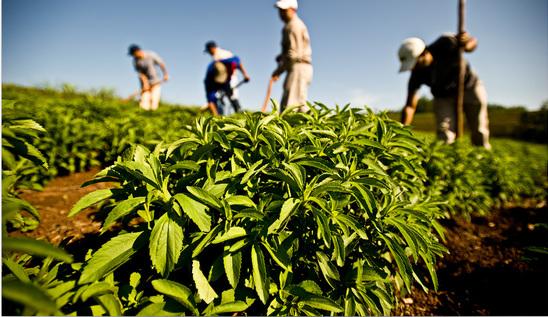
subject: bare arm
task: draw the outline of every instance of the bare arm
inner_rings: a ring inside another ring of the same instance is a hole
[[[243,63],[240,62],[239,67],[239,69],[244,77],[245,81],[248,82],[249,82],[250,78],[243,64]]]
[[[218,114],[217,108],[214,102],[208,102],[208,106],[210,110],[214,116],[217,116]]]
[[[401,122],[405,125],[409,125],[412,123],[417,106],[418,102],[418,97],[417,90],[413,90],[415,91],[408,91],[408,95],[407,98],[406,103],[402,111],[402,117]]]
[[[164,81],[168,81],[169,80],[169,76],[166,68],[164,63],[159,63],[158,65],[162,71],[163,75],[163,79]]]
[[[139,73],[139,77],[141,84],[142,92],[144,92],[150,90],[150,84],[148,79],[147,76],[142,73]]]
[[[286,71],[287,67],[286,68],[286,64],[282,59],[281,55],[280,55],[276,58],[277,64],[278,62],[277,67],[272,74],[271,79],[272,77],[273,81],[277,81],[282,73]]]

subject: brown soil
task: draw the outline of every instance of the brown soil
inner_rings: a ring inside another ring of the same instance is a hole
[[[450,252],[437,264],[438,270],[439,288],[437,292],[432,291],[427,294],[420,289],[415,288],[410,296],[398,305],[395,315],[548,315],[548,256],[525,250],[532,246],[548,247],[548,230],[537,224],[548,224],[548,209],[544,204],[526,208],[516,207],[495,211],[487,217],[476,217],[470,222],[460,219],[443,222],[446,231],[446,246]]]
[[[536,224],[548,224],[548,209],[545,204],[523,207],[517,207],[494,211],[490,216],[473,218],[471,222],[460,219],[443,222],[446,232],[446,245],[450,253],[438,262],[439,288],[437,292],[431,291],[427,294],[417,288],[400,303],[394,312],[395,315],[548,315],[548,256],[529,252],[524,249],[531,246],[541,246],[548,247],[548,230]],[[77,245],[69,242],[81,239],[85,236],[96,236],[96,243],[102,243],[105,237],[99,238],[96,234],[100,228],[100,222],[94,209],[90,208],[72,218],[67,217],[69,210],[82,196],[94,190],[111,186],[111,184],[96,184],[81,189],[81,184],[93,178],[97,170],[54,179],[48,184],[43,192],[25,192],[22,197],[30,202],[40,211],[42,218],[40,225],[35,231],[24,233],[12,233],[47,240],[55,244]]]
[[[90,171],[81,173],[75,173],[67,176],[59,177],[49,182],[42,192],[30,191],[24,191],[19,197],[28,201],[40,212],[41,216],[40,223],[37,229],[25,233],[13,232],[14,236],[21,235],[46,240],[53,244],[58,245],[63,241],[68,242],[79,239],[90,233],[97,233],[100,228],[101,222],[95,219],[95,213],[97,209],[92,207],[85,210],[71,218],[67,217],[70,210],[77,201],[86,194],[95,190],[112,187],[112,184],[106,183],[93,184],[85,187],[81,187],[82,184],[94,178],[94,176],[99,170],[95,169]]]

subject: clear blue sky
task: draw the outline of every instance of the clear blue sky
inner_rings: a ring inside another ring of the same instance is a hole
[[[82,90],[104,87],[114,88],[122,96],[131,94],[139,85],[126,52],[129,44],[136,43],[147,49],[156,51],[165,59],[172,79],[163,89],[163,98],[171,103],[204,105],[203,78],[210,57],[202,53],[206,40],[216,40],[220,46],[232,51],[241,57],[253,80],[241,89],[241,100],[244,108],[258,110],[264,98],[269,77],[275,66],[274,58],[279,52],[282,23],[273,7],[274,0],[156,0],[152,1],[130,0],[2,0],[2,81],[30,85],[72,83]],[[311,100],[324,102],[329,105],[351,102],[357,106],[367,104],[375,109],[399,109],[403,105],[409,73],[398,74],[397,48],[405,37],[418,36],[432,43],[442,32],[455,31],[457,24],[457,0],[301,0],[299,14],[308,26],[311,37],[315,72],[309,95]],[[508,105],[523,105],[535,110],[548,96],[548,0],[468,0],[466,29],[480,40],[478,49],[467,57],[487,87],[490,102]],[[273,97],[280,99],[281,81],[273,90]]]

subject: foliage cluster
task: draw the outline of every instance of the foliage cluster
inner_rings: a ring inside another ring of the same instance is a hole
[[[57,278],[59,267],[64,262],[68,263],[72,262],[72,257],[64,251],[45,242],[26,238],[8,237],[8,225],[18,228],[29,228],[31,224],[36,224],[40,217],[36,209],[26,201],[19,198],[17,194],[26,181],[22,175],[27,175],[31,165],[47,167],[46,159],[31,143],[46,131],[36,122],[5,109],[3,113],[2,132],[2,261],[3,268],[2,281],[3,314],[9,311],[24,315],[36,314],[41,315],[49,315],[57,311],[57,307],[63,304],[61,289],[66,288],[66,284]],[[22,217],[23,211],[31,217]],[[35,221],[29,224],[29,219]],[[3,106],[9,106],[8,102]]]
[[[509,140],[493,140],[493,150],[489,151],[478,147],[473,147],[466,139],[451,145],[446,145],[434,141],[430,142],[429,158],[427,167],[428,179],[428,187],[432,196],[445,201],[443,208],[454,216],[463,216],[468,218],[473,215],[485,215],[493,208],[499,208],[509,204],[519,203],[526,199],[531,199],[537,201],[545,201],[548,190],[547,166],[548,158],[548,153],[545,146],[535,145]]]
[[[31,117],[48,131],[34,146],[44,154],[49,169],[29,165],[28,175],[34,175],[27,183],[38,187],[51,177],[79,171],[84,171],[94,166],[105,166],[112,163],[120,154],[132,144],[138,143],[152,147],[162,141],[172,141],[178,138],[179,131],[195,117],[197,109],[164,105],[156,112],[146,112],[141,110],[133,103],[124,103],[104,93],[89,94],[70,92],[59,93],[55,91],[7,85],[3,87],[3,97],[5,101],[12,100],[17,102],[3,105],[3,109],[27,117]]]
[[[87,259],[77,273],[77,280],[71,274],[62,280],[69,302],[83,301],[89,305],[59,307],[64,314],[75,308],[79,314],[97,313],[102,309],[110,314],[218,314],[244,311],[251,314],[316,315],[331,313],[350,315],[389,314],[395,302],[394,287],[409,291],[412,281],[436,287],[435,261],[445,250],[438,240],[441,229],[436,220],[440,215],[439,206],[427,196],[424,146],[398,123],[353,109],[330,110],[320,105],[310,114],[286,113],[266,115],[257,113],[238,118],[201,118],[186,130],[184,137],[171,144],[160,144],[151,152],[141,145],[131,149],[112,166],[101,172],[93,182],[116,181],[120,187],[92,192],[74,206],[71,215],[92,204],[109,198],[112,206],[103,224],[104,232],[116,221],[128,224],[134,217],[143,221],[139,226],[127,226]],[[420,270],[422,262],[428,270],[428,276]],[[126,292],[128,288],[134,290],[130,301]]]

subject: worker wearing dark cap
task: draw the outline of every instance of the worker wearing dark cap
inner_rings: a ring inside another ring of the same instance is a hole
[[[145,110],[150,110],[154,111],[158,108],[161,96],[161,83],[167,81],[169,78],[164,62],[156,52],[142,50],[138,45],[131,45],[128,50],[128,54],[133,57],[133,61],[134,67],[138,74],[141,86],[141,94],[140,107]],[[163,81],[159,77],[156,67],[160,68],[163,74]]]
[[[204,52],[209,54],[212,58],[212,62],[216,62],[233,58],[235,55],[230,51],[219,47],[215,41],[209,41],[205,44],[205,48]],[[229,97],[233,106],[234,111],[237,112],[241,110],[239,106],[239,92],[237,87],[238,85],[238,77],[237,72],[233,72],[230,78],[231,93]],[[244,74],[244,81],[249,83],[250,79],[248,76],[246,71],[241,73]],[[227,115],[228,113],[228,109],[225,109],[224,114]]]

